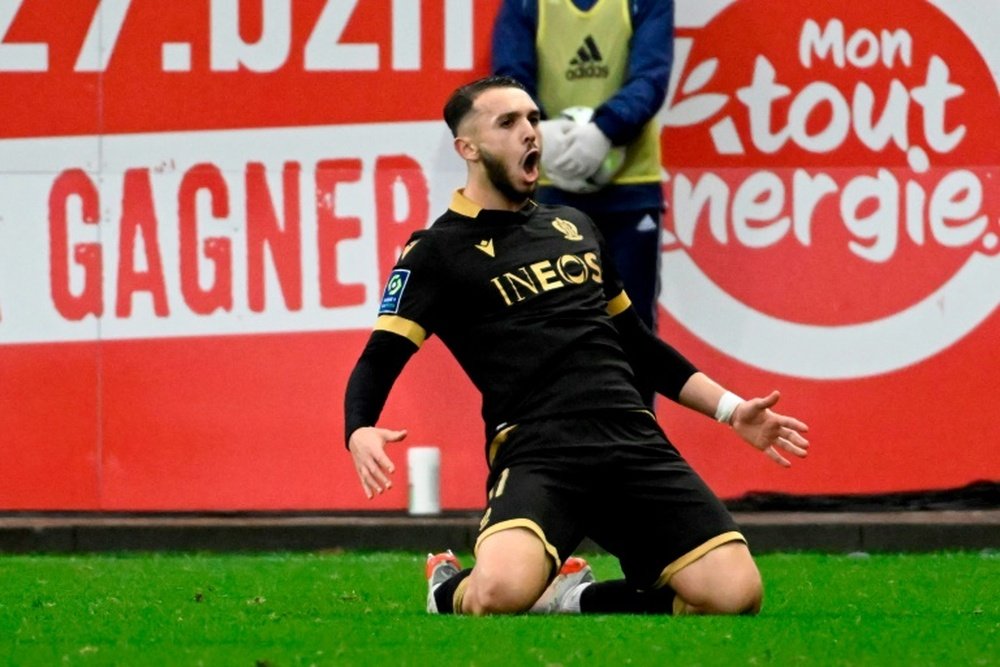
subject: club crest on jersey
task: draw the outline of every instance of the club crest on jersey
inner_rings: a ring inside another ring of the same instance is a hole
[[[398,313],[402,296],[408,281],[410,274],[410,270],[404,269],[394,269],[390,275],[385,287],[378,313],[380,314],[393,314]]]
[[[574,241],[579,241],[584,239],[579,233],[578,229],[575,224],[567,220],[557,217],[551,222],[554,228],[565,236],[567,240]]]

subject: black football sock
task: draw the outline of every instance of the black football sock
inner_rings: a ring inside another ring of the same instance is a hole
[[[469,568],[461,571],[445,581],[434,591],[434,595],[439,614],[452,614],[456,613],[454,606],[455,594],[460,585],[471,573],[473,569]]]
[[[637,614],[672,614],[675,596],[675,592],[669,587],[651,591],[638,591],[624,580],[612,580],[614,581],[596,582],[586,587],[581,593],[580,602],[581,613],[606,614],[624,613]]]

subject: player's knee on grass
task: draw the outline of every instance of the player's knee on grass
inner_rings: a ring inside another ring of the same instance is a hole
[[[705,592],[699,604],[699,612],[704,614],[755,615],[760,611],[763,594],[763,588],[760,576],[755,567],[751,570],[746,570],[732,573],[726,579],[726,585]]]
[[[676,609],[680,614],[755,614],[759,612],[763,597],[763,586],[759,572],[745,544],[738,542],[731,542],[720,546],[675,574],[671,581],[671,585],[677,593],[679,600]]]
[[[519,527],[493,533],[479,543],[476,564],[469,578],[462,602],[462,612],[469,614],[509,614],[527,611],[544,591],[551,573],[552,563],[541,540],[531,531]]]
[[[478,573],[475,568],[470,577],[462,604],[464,613],[476,615],[503,614],[514,614],[527,611],[539,597],[544,589],[544,582],[540,585],[536,582],[518,580],[506,575],[502,576],[486,573]]]

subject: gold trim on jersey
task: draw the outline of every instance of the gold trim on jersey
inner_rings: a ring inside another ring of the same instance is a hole
[[[427,336],[426,330],[421,326],[411,320],[395,315],[382,315],[378,317],[373,328],[374,331],[384,331],[396,334],[404,337],[414,343],[417,347],[421,347]]]
[[[408,242],[399,255],[399,260],[402,260],[417,243],[419,243],[419,239]]]
[[[456,213],[471,218],[475,218],[483,208],[465,196],[463,189],[458,189],[453,193],[449,208]]]
[[[607,312],[609,316],[614,317],[628,309],[632,304],[626,292],[622,291],[620,294],[609,301],[606,307]]]
[[[504,493],[510,472],[510,468],[505,468],[502,472],[496,484],[491,492],[490,498],[499,498]]]
[[[466,217],[475,218],[484,208],[464,195],[464,189],[458,188],[453,194],[448,208],[453,212]],[[529,198],[525,200],[524,206],[519,210],[524,211],[529,207],[533,207],[537,205],[535,201]]]
[[[492,466],[499,448],[504,444],[513,430],[517,428],[517,424],[508,426],[497,433],[490,443],[488,449],[488,465]]]
[[[669,584],[671,578],[681,570],[705,555],[712,550],[726,543],[737,541],[746,543],[745,537],[737,531],[730,531],[710,539],[674,561],[665,568],[654,585],[654,589],[660,589]]]
[[[562,565],[557,550],[546,538],[544,532],[538,524],[531,520],[522,518],[507,520],[490,527],[479,535],[474,546],[474,553],[478,558],[478,551],[481,544],[487,537],[502,531],[517,528],[522,528],[528,530],[536,535],[541,541],[545,550],[554,561],[554,567],[553,572],[558,572]]]

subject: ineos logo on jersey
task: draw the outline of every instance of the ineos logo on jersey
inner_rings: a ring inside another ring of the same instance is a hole
[[[553,260],[542,260],[503,273],[489,280],[508,307],[543,293],[571,285],[580,285],[590,280],[599,284],[603,282],[602,270],[595,252],[588,252],[580,256],[573,254],[565,254]]]
[[[679,32],[671,91],[661,116],[669,203],[667,252],[663,262],[662,304],[684,326],[711,345],[754,366],[791,375],[820,378],[861,377],[890,371],[924,360],[957,342],[1000,305],[1000,198],[995,184],[1000,172],[996,157],[1000,134],[993,118],[998,107],[997,84],[984,60],[1000,61],[1000,49],[995,44],[975,46],[961,29],[929,3],[908,0],[891,8],[827,1],[774,9],[766,0],[749,0],[728,6],[699,32]],[[765,31],[776,38],[763,43],[750,37]]]

